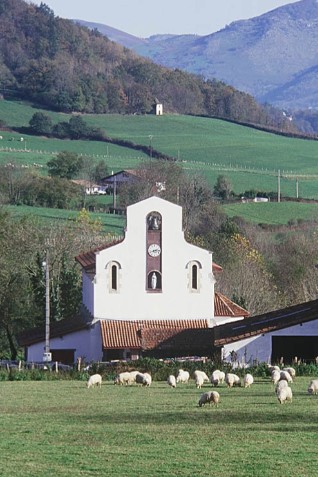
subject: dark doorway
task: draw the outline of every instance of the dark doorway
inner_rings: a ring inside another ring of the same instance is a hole
[[[74,356],[75,350],[73,349],[51,349],[52,357],[52,361],[56,361],[61,363],[70,365],[74,364]]]
[[[279,362],[282,356],[285,363],[292,363],[293,359],[297,356],[298,360],[300,359],[306,362],[313,362],[318,354],[318,336],[272,336],[272,355],[271,359],[273,363]]]

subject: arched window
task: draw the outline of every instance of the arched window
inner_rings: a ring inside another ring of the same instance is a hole
[[[190,292],[195,292],[199,293],[200,291],[200,279],[201,275],[200,271],[202,267],[201,263],[198,261],[191,261],[187,263],[186,268],[188,271],[188,287]]]
[[[192,267],[192,289],[197,290],[198,288],[198,268],[197,264],[193,264]]]
[[[120,284],[120,274],[121,266],[118,262],[114,261],[112,261],[106,264],[108,289],[110,293],[117,293],[119,292]]]
[[[117,290],[118,282],[117,271],[117,267],[116,265],[112,265],[111,270],[111,289],[113,290]]]

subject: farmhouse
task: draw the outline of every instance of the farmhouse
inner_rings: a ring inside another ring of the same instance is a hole
[[[86,195],[102,195],[106,194],[107,186],[97,184],[87,180],[75,179],[71,181],[80,186],[84,189]]]
[[[143,355],[161,356],[169,351],[169,356],[175,356],[193,351],[191,339],[181,345],[171,347],[171,339],[184,330],[203,329],[207,330],[221,324],[244,319],[249,313],[214,290],[215,276],[222,268],[212,262],[212,253],[189,243],[185,240],[182,225],[182,208],[158,197],[151,197],[127,208],[127,225],[124,238],[75,257],[82,268],[82,312],[78,317],[52,324],[50,332],[50,346],[53,359],[65,362],[75,362],[79,356],[88,361],[131,358]],[[30,331],[20,336],[20,344],[26,347],[26,358],[30,361],[42,361],[44,346],[44,329]],[[163,344],[168,340],[170,344],[165,352]],[[209,342],[208,351],[211,355],[213,343]],[[201,354],[200,342],[195,351]]]

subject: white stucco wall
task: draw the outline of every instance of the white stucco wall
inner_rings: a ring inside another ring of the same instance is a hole
[[[272,336],[317,336],[318,340],[318,320],[310,322],[273,332],[243,340],[224,346],[223,351],[223,356],[226,361],[231,361],[231,357],[230,355],[231,351],[235,351],[237,354],[237,361],[241,363],[242,362],[251,363],[255,360],[262,362],[270,362],[272,351]]]
[[[127,208],[127,229],[124,241],[98,253],[96,257],[96,274],[93,281],[94,291],[94,305],[88,307],[96,319],[136,320],[159,319],[202,319],[213,320],[214,312],[214,277],[212,271],[212,253],[190,244],[185,241],[182,226],[182,208],[158,197],[152,197]],[[153,211],[159,212],[162,217],[162,291],[154,293],[146,290],[146,216]],[[201,267],[199,271],[199,292],[192,292],[189,288],[190,270],[185,267],[191,261],[196,261],[200,263]],[[118,293],[111,291],[109,282],[110,276],[106,269],[108,264],[115,261],[120,264]],[[84,292],[84,303],[91,303],[89,285]]]
[[[103,356],[102,347],[100,324],[98,321],[88,329],[68,334],[60,337],[50,339],[50,349],[75,349],[74,358],[74,363],[79,356],[86,361],[84,362],[97,361],[101,361]],[[27,360],[30,362],[41,362],[43,358],[44,346],[44,342],[43,342],[28,346],[28,351]]]

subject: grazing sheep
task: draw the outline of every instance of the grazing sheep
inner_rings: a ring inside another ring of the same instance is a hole
[[[292,389],[288,386],[286,386],[278,390],[277,394],[277,398],[280,403],[281,404],[282,404],[288,401],[292,402]]]
[[[243,379],[244,387],[245,388],[249,387],[253,384],[254,380],[253,376],[249,373],[245,375]]]
[[[150,386],[152,383],[152,378],[150,374],[148,373],[144,373],[144,380],[143,385],[146,386]]]
[[[286,380],[283,380],[279,381],[276,385],[275,389],[275,393],[278,394],[279,390],[285,388],[283,387],[288,387],[288,382]]]
[[[132,384],[132,380],[131,373],[129,372],[124,372],[120,373],[115,377],[114,384],[123,385],[130,385]]]
[[[199,370],[197,370],[193,372],[193,376],[195,381],[197,377],[200,376],[202,377],[204,381],[208,382],[210,381],[207,375],[204,371]]]
[[[282,371],[285,371],[289,373],[292,378],[295,378],[296,374],[296,372],[294,368],[290,367],[286,367],[285,369],[284,367]]]
[[[139,371],[130,371],[130,377],[131,383],[136,383],[136,377],[138,373],[139,375]]]
[[[176,379],[174,375],[169,375],[168,379],[167,380],[167,384],[173,388],[176,388]]]
[[[229,388],[231,388],[234,386],[241,386],[241,384],[240,377],[235,374],[231,373],[227,373],[225,377],[225,381]]]
[[[225,378],[225,374],[224,372],[217,369],[218,370],[214,370],[211,376],[210,380],[213,385],[216,386],[219,384],[224,382]]]
[[[276,370],[273,370],[271,374],[271,380],[274,385],[275,385],[279,382],[280,378],[280,371]]]
[[[210,391],[203,393],[200,397],[198,405],[201,407],[206,404],[209,403],[209,405],[213,404],[217,407],[220,400],[220,396],[218,392],[214,391]]]
[[[152,379],[150,374],[148,373],[138,373],[136,376],[136,382],[137,384],[141,384],[143,386],[150,386],[152,382]]]
[[[314,379],[313,381],[312,379],[308,387],[308,393],[311,394],[317,395],[318,393],[318,379]]]
[[[268,365],[268,368],[271,373],[275,370],[277,371],[281,371],[280,370],[279,366],[275,365]]]
[[[202,375],[197,375],[195,378],[195,384],[198,389],[200,389],[204,383],[204,379]]]
[[[177,376],[176,381],[178,383],[188,383],[190,376],[188,371],[184,371],[183,369],[180,369]]]
[[[280,380],[285,380],[289,383],[292,383],[293,381],[293,380],[290,374],[288,373],[290,372],[285,371],[281,371],[280,374]]]
[[[102,376],[99,374],[95,374],[91,376],[90,376],[87,383],[87,388],[94,387],[94,386],[101,387],[102,383]]]

